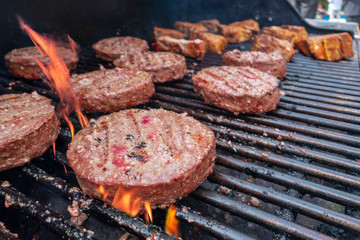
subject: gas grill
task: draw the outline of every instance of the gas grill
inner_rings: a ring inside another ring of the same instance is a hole
[[[181,113],[186,112],[209,127],[216,134],[217,156],[214,171],[200,187],[188,196],[176,202],[176,215],[180,222],[181,238],[187,239],[360,239],[360,78],[358,42],[354,40],[355,57],[337,62],[318,61],[298,53],[287,65],[287,76],[280,83],[283,94],[277,109],[266,114],[254,115],[236,115],[206,104],[193,91],[191,76],[202,68],[221,64],[221,55],[207,53],[201,63],[187,57],[188,74],[182,79],[167,83],[156,84],[156,93],[148,103],[138,108],[161,108]],[[0,239],[16,239],[10,232],[18,234],[21,239],[177,239],[166,234],[163,228],[166,209],[154,210],[154,224],[147,223],[141,217],[133,218],[118,210],[86,195],[79,189],[75,177],[66,158],[67,145],[72,139],[66,122],[62,121],[61,130],[56,143],[56,152],[51,147],[41,156],[24,166],[5,171],[0,173],[0,222],[4,222],[6,228],[0,226]],[[1,64],[0,75],[0,94],[30,92],[35,91],[52,99],[55,106],[60,100],[41,80],[29,81],[12,77]],[[282,24],[281,18],[276,18],[276,10],[282,9],[292,11],[285,1],[280,1],[272,7],[265,1],[255,1],[251,4],[244,1],[233,1],[233,6],[243,9],[246,4],[251,5],[243,18],[254,18],[260,22],[260,26]],[[100,64],[109,69],[114,66],[96,58],[90,46],[93,42],[82,45],[78,67],[73,73],[82,73],[99,69]],[[71,222],[67,208],[73,200],[82,205],[82,211],[90,216],[81,228]],[[306,25],[311,35],[328,34],[329,30],[310,27],[293,13],[282,13],[286,24]],[[193,16],[189,13],[187,21],[195,21],[214,17],[208,12],[195,8]],[[250,50],[252,41],[238,44],[229,44],[228,49]],[[171,6],[159,0],[150,8],[148,16],[154,17],[154,9],[161,3]],[[191,6],[203,6],[200,0],[176,4]],[[81,128],[75,115],[69,115],[77,131]],[[87,118],[98,118],[102,114],[86,113]],[[212,8],[221,1],[208,1]],[[149,35],[152,26],[143,31]],[[245,15],[254,10],[254,15]],[[131,33],[135,34],[140,30],[136,29]],[[10,186],[2,181],[10,182]],[[143,12],[144,6],[138,11]]]

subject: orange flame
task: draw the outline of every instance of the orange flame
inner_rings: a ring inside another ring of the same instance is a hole
[[[133,217],[137,216],[140,210],[141,204],[141,199],[135,196],[134,192],[132,191],[126,191],[120,188],[116,191],[116,192],[113,199],[112,205],[116,208],[126,213],[130,216]]]
[[[52,144],[53,149],[53,153],[55,157],[56,155],[56,149],[55,142],[54,140]]]
[[[67,122],[71,129],[70,122],[66,117],[69,113],[71,109],[70,108],[74,109],[82,127],[86,127],[89,123],[86,117],[81,113],[80,106],[79,102],[70,83],[70,76],[69,71],[65,63],[58,55],[57,51],[57,47],[55,41],[51,40],[44,36],[42,36],[33,30],[22,21],[22,19],[18,18],[19,23],[21,28],[26,31],[33,42],[42,56],[47,55],[50,60],[46,67],[40,60],[36,58],[35,59],[38,64],[43,71],[47,78],[45,80],[51,88],[57,92],[60,98],[61,103],[64,103],[66,107],[63,109],[63,113]],[[73,50],[75,50],[75,44],[73,40],[69,37]]]
[[[149,202],[144,202],[144,206],[146,211],[145,216],[144,216],[146,221],[149,222],[153,223],[153,219],[151,205]]]
[[[67,118],[65,114],[64,113],[64,118],[67,123],[69,127],[71,132],[72,138],[74,137],[75,130],[73,125],[69,119]]]
[[[101,185],[95,190],[102,195],[102,199],[103,199],[105,200],[109,195],[110,194],[109,191],[106,192],[104,187]]]
[[[63,166],[65,174],[67,174],[67,169],[64,163],[62,162],[61,162]]]
[[[176,207],[175,207],[171,204],[169,207],[166,218],[165,223],[165,231],[170,235],[175,235],[176,237],[180,237],[180,233],[178,229],[179,222],[176,217]]]

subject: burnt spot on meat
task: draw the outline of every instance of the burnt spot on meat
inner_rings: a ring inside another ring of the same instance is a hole
[[[126,138],[124,139],[129,140],[131,141],[135,139],[135,137],[131,134],[126,135]]]
[[[141,143],[133,148],[137,149],[141,149],[146,147],[146,143],[145,142],[141,142]]]
[[[94,139],[99,143],[101,143],[102,139],[98,137],[99,138]]]
[[[126,169],[125,170],[125,174],[127,175],[131,172],[133,168],[131,167]]]
[[[142,162],[144,159],[144,157],[135,153],[136,152],[131,152],[131,153],[126,155],[130,158],[137,158],[135,159]]]
[[[190,131],[189,133],[188,131],[187,134],[191,135]]]

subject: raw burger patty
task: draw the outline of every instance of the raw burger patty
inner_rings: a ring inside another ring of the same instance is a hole
[[[89,111],[100,112],[112,112],[146,103],[151,97],[154,94],[155,90],[151,74],[143,71],[116,68],[114,69],[105,69],[71,76],[71,81],[75,92],[80,102],[81,107]]]
[[[281,54],[275,53],[268,53],[256,51],[246,51],[242,52],[237,49],[223,53],[223,65],[234,66],[249,66],[257,69],[264,72],[267,72],[276,77],[280,79],[286,77],[286,60]]]
[[[138,38],[132,37],[126,36],[128,37],[115,37],[104,39],[92,45],[92,47],[95,51],[97,57],[104,60],[108,61],[112,61],[124,54],[134,52],[141,52],[148,51],[149,47],[146,41]]]
[[[212,67],[204,69],[195,74],[192,79],[195,91],[205,102],[227,110],[237,114],[241,113],[246,114],[255,114],[269,111],[275,109],[280,99],[280,94],[278,86],[278,80],[273,76],[250,67],[220,66],[222,67]]]
[[[174,79],[178,79],[183,77],[187,71],[186,68],[185,57],[181,55],[173,53],[167,52],[146,52],[142,53],[141,52],[137,53],[124,55],[114,61],[114,65],[123,68],[136,69],[148,72],[152,74],[154,82],[163,82],[170,81]]]
[[[46,151],[46,150],[56,138],[59,132],[59,123],[55,113],[54,108],[51,104],[51,100],[39,95],[35,92],[31,94],[8,94],[0,96],[0,171],[22,165],[34,158],[39,156]]]
[[[11,51],[5,55],[5,64],[9,70],[11,74],[17,77],[22,77],[28,79],[35,79],[40,78],[44,76],[43,72],[40,67],[35,60],[35,57],[39,59],[41,63],[45,65],[49,62],[49,58],[47,55],[43,56],[41,55],[35,46],[33,47],[28,47],[17,49]],[[76,69],[79,59],[76,53],[69,49],[61,47],[58,47],[57,50],[59,56],[65,63],[68,69],[72,70]]]
[[[109,196],[104,201],[111,203],[116,191],[120,188],[126,191],[132,191],[142,202],[147,201],[151,203],[152,207],[163,207],[179,198],[184,197],[197,188],[212,171],[215,158],[215,140],[214,133],[201,123],[189,116],[159,109],[144,110],[130,109],[103,116],[77,133],[69,146],[67,157],[77,177],[79,184],[83,191],[92,197],[102,199],[97,190],[101,184],[104,188],[105,192],[109,192]]]

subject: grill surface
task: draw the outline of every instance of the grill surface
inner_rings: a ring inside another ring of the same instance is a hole
[[[360,231],[360,102],[360,84],[358,55],[352,59],[333,63],[320,61],[298,54],[288,63],[287,78],[280,83],[284,94],[276,110],[266,114],[253,116],[238,115],[207,105],[192,91],[191,74],[205,67],[221,64],[221,56],[208,53],[202,63],[187,58],[189,74],[180,80],[163,84],[156,84],[156,93],[149,103],[141,107],[153,107],[187,113],[205,124],[217,134],[217,159],[213,174],[193,194],[177,202],[177,217],[182,220],[181,231],[184,239],[331,239],[359,239]],[[56,155],[50,150],[41,157],[26,166],[4,172],[0,175],[0,180],[9,180],[14,187],[0,187],[1,202],[8,194],[22,211],[43,223],[47,228],[71,239],[105,239],[100,227],[94,227],[93,219],[103,219],[119,230],[112,236],[106,235],[106,239],[116,239],[127,230],[137,238],[156,236],[166,239],[170,238],[158,227],[137,218],[133,219],[99,201],[90,199],[79,190],[71,187],[77,184],[65,156],[70,134],[64,123],[56,145]],[[66,210],[57,208],[57,201],[39,194],[42,185],[48,195],[55,193],[66,199],[65,206],[70,204],[69,199],[89,203],[83,210],[92,216],[84,225],[85,230],[68,222]],[[1,70],[1,83],[7,85],[11,79],[11,89],[2,88],[0,92],[30,92],[36,90],[58,102],[57,96],[51,93],[41,81],[14,80],[6,71]],[[101,63],[107,68],[112,66],[95,58],[94,53],[87,48],[81,51],[79,66],[75,73],[97,70]],[[13,232],[17,232],[16,223],[9,222],[7,217],[16,210],[0,207],[0,219]],[[162,227],[165,210],[155,210],[155,223]],[[230,45],[227,50],[235,48],[245,50],[250,48],[251,42]],[[72,116],[72,120],[78,130],[78,121]],[[87,114],[87,116],[97,118],[99,114]],[[34,230],[29,230],[27,234],[33,236]],[[27,235],[23,233],[22,238],[27,239]],[[53,209],[46,213],[45,208]],[[63,166],[68,170],[66,175]],[[26,182],[32,182],[29,187]],[[28,197],[18,192],[24,192]]]

